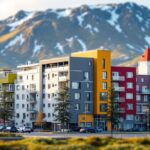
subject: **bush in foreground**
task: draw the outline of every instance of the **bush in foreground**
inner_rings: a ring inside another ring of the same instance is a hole
[[[16,141],[12,141],[8,142],[4,141],[0,141],[0,150],[149,150],[150,148],[150,138],[141,138],[123,139],[105,138],[91,137],[89,138],[74,138],[66,140],[58,140],[47,138],[27,138],[22,140]]]

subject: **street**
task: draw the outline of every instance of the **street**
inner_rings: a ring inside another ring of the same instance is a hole
[[[43,132],[32,132],[30,133],[19,133],[24,137],[48,137],[58,139],[64,139],[76,137],[83,137],[83,138],[92,136],[101,137],[108,137],[112,135],[109,133],[59,133]],[[142,133],[137,132],[137,133],[130,132],[128,133],[113,133],[113,137],[118,138],[132,138],[137,137],[139,138],[142,137],[140,138],[145,137],[150,137],[150,132],[144,132],[146,133],[142,132]]]

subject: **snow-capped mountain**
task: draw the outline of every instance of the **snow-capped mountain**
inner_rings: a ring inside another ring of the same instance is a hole
[[[77,51],[83,51],[100,48],[112,50],[113,64],[118,64],[131,63],[131,59],[136,62],[138,56],[142,54],[145,48],[150,45],[150,9],[143,6],[138,5],[134,3],[124,3],[122,4],[112,4],[89,6],[85,5],[76,8],[60,9],[55,10],[51,9],[44,11],[30,12],[24,11],[20,11],[16,14],[4,20],[0,20],[0,66],[12,66],[14,67],[19,64],[23,64],[29,60],[36,62],[40,59],[48,58],[54,56],[65,55]]]

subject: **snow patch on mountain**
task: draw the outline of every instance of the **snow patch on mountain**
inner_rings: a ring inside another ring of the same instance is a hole
[[[141,23],[143,20],[143,18],[137,14],[136,15],[136,16]]]
[[[71,15],[72,10],[70,9],[65,9],[60,11],[56,10],[51,11],[53,12],[58,15],[57,16],[58,19],[62,17],[67,17]]]
[[[17,44],[22,45],[24,43],[25,39],[24,39],[22,34],[21,34],[17,36],[6,45],[2,51],[1,49],[1,53],[4,53],[5,50],[16,45]]]
[[[77,16],[78,21],[80,26],[82,26],[84,19],[84,17],[89,13],[87,12],[84,13],[79,16]]]
[[[39,42],[36,40],[34,42],[34,47],[32,57],[36,56],[34,55],[36,54],[40,51],[43,46],[41,43],[41,45],[37,43]]]
[[[82,40],[77,37],[76,38],[77,40],[81,46],[83,51],[86,51],[87,50],[87,46],[86,45],[83,41],[84,40]]]
[[[100,9],[104,11],[105,11],[111,8],[111,6],[104,4],[105,5],[101,4],[99,5],[91,5],[88,7],[92,10],[93,9]]]
[[[88,24],[85,26],[85,29],[89,29],[90,33],[94,34],[92,33],[94,32],[98,33],[99,31],[100,30],[96,27],[92,27],[92,25]]]
[[[33,11],[32,13],[28,12],[27,15],[27,16],[20,20],[18,20],[12,23],[8,24],[7,25],[12,28],[9,30],[12,31],[17,27],[27,21],[33,18],[33,17],[35,13]]]
[[[114,11],[113,9],[110,13],[111,15],[111,19],[106,21],[111,25],[115,27],[118,32],[122,32],[122,30],[119,24],[118,25],[119,14],[116,13],[116,8]]]
[[[146,35],[145,37],[145,41],[150,45],[150,36]]]
[[[63,54],[64,54],[64,50],[62,44],[58,43],[57,43],[55,47],[56,48]]]

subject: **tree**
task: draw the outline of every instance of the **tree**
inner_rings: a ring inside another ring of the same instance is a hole
[[[115,126],[118,126],[119,120],[119,112],[118,114],[119,105],[117,101],[116,100],[117,96],[117,92],[113,89],[115,88],[109,88],[108,95],[108,99],[109,103],[107,108],[108,116],[108,121],[112,122],[111,123],[111,136]]]
[[[42,129],[42,126],[44,122],[43,123],[44,116],[43,111],[42,113],[41,111],[36,114],[36,119],[34,125],[38,127],[41,127]]]
[[[13,117],[14,114],[13,114],[11,106],[13,101],[12,97],[10,97],[10,93],[5,91],[4,91],[0,93],[0,119],[3,121],[4,125],[5,126],[6,126],[6,122],[8,122],[9,121],[11,117]]]
[[[69,111],[69,95],[68,86],[67,88],[66,84],[63,84],[59,90],[58,95],[56,99],[57,100],[57,104],[54,111],[55,113],[55,121],[61,122],[60,123],[61,125],[64,130],[64,127],[68,125],[69,121],[70,114]]]

